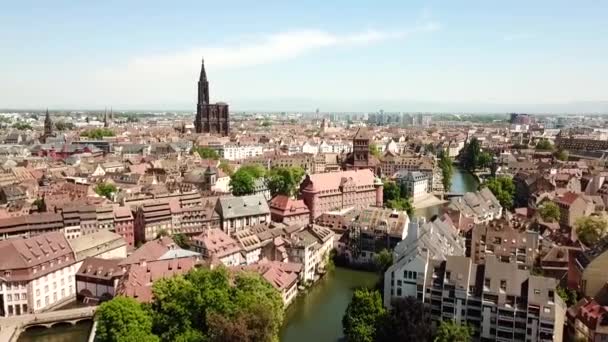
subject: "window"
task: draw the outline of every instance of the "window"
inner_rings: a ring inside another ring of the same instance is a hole
[[[489,288],[491,283],[491,282],[490,278],[485,278],[484,281],[484,287],[485,287]]]
[[[40,289],[36,289],[36,296],[39,296],[40,294]]]
[[[44,290],[45,288],[45,293],[48,293],[49,289],[48,285],[45,285]]]
[[[507,287],[507,281],[505,280],[501,280],[500,283],[500,290],[505,291],[506,291]]]
[[[12,300],[12,296],[13,295],[9,294],[7,296],[7,302],[11,302]]]
[[[26,300],[26,293],[22,293],[21,296],[21,300]]]
[[[36,302],[36,309],[40,308],[41,304],[41,302],[39,298]]]
[[[541,293],[540,289],[534,289],[534,294],[536,295],[540,295]]]

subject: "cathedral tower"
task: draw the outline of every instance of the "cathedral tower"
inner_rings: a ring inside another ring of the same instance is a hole
[[[198,83],[198,92],[197,111],[194,123],[196,133],[205,133],[218,134],[222,136],[227,136],[229,133],[229,111],[228,104],[224,103],[219,103],[211,104],[209,96],[209,84],[206,73],[204,62],[202,59],[201,70]]]

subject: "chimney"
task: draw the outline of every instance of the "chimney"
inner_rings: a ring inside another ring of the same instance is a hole
[[[146,267],[147,263],[146,264],[146,259],[144,258],[140,258],[139,263],[140,266],[145,267]]]

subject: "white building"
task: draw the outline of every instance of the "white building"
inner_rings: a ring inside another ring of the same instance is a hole
[[[389,308],[392,299],[398,297],[416,297],[417,291],[417,279],[425,277],[427,266],[432,259],[443,260],[450,255],[464,255],[466,250],[464,240],[459,236],[455,227],[447,221],[436,220],[432,222],[426,222],[423,218],[409,223],[406,239],[397,244],[393,252],[394,264],[387,269],[384,279],[384,305]]]
[[[289,239],[290,243],[287,251],[289,255],[289,261],[299,263],[303,265],[303,273],[302,280],[311,282],[315,280],[315,275],[325,267],[325,263],[333,246],[334,238],[334,234],[330,229],[320,226],[312,225],[297,233]]]
[[[428,175],[418,171],[408,171],[404,170],[397,173],[396,176],[398,183],[403,184],[406,192],[406,196],[414,199],[425,196],[428,193],[429,179]]]
[[[242,250],[239,245],[238,242],[229,236],[220,229],[209,229],[192,239],[194,250],[202,254],[205,259],[212,260],[218,260],[227,267],[242,265]]]
[[[249,145],[229,144],[225,144],[219,151],[222,158],[233,161],[238,160],[259,156],[263,154],[263,145]]]

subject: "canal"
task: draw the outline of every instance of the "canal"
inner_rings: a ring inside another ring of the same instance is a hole
[[[452,180],[452,186],[450,192],[458,193],[462,193],[476,191],[479,185],[479,183],[475,177],[470,173],[455,166],[453,169]],[[429,219],[435,215],[439,215],[441,213],[441,209],[442,205],[438,205],[419,209],[416,209],[415,216],[421,217],[425,217]]]
[[[337,342],[342,335],[342,328],[341,319],[350,300],[354,289],[361,286],[373,287],[378,279],[375,273],[336,268],[311,288],[305,295],[298,297],[294,303],[289,307],[286,313],[284,326],[281,332],[280,342]],[[24,332],[19,338],[18,342],[31,342],[35,341],[52,342],[74,341],[75,342],[86,341],[91,327],[91,323],[83,323],[72,327],[62,326],[49,329],[37,329]],[[453,173],[451,192],[468,192],[477,190],[478,182],[470,173],[455,167]],[[441,205],[417,210],[414,216],[424,216],[429,218],[440,213]]]
[[[295,302],[287,309],[284,326],[281,332],[280,341],[285,342],[334,342],[339,340],[342,335],[342,328],[341,319],[356,287],[373,287],[378,279],[377,273],[358,271],[337,267],[334,271],[329,273],[309,290],[309,292],[297,298]]]

